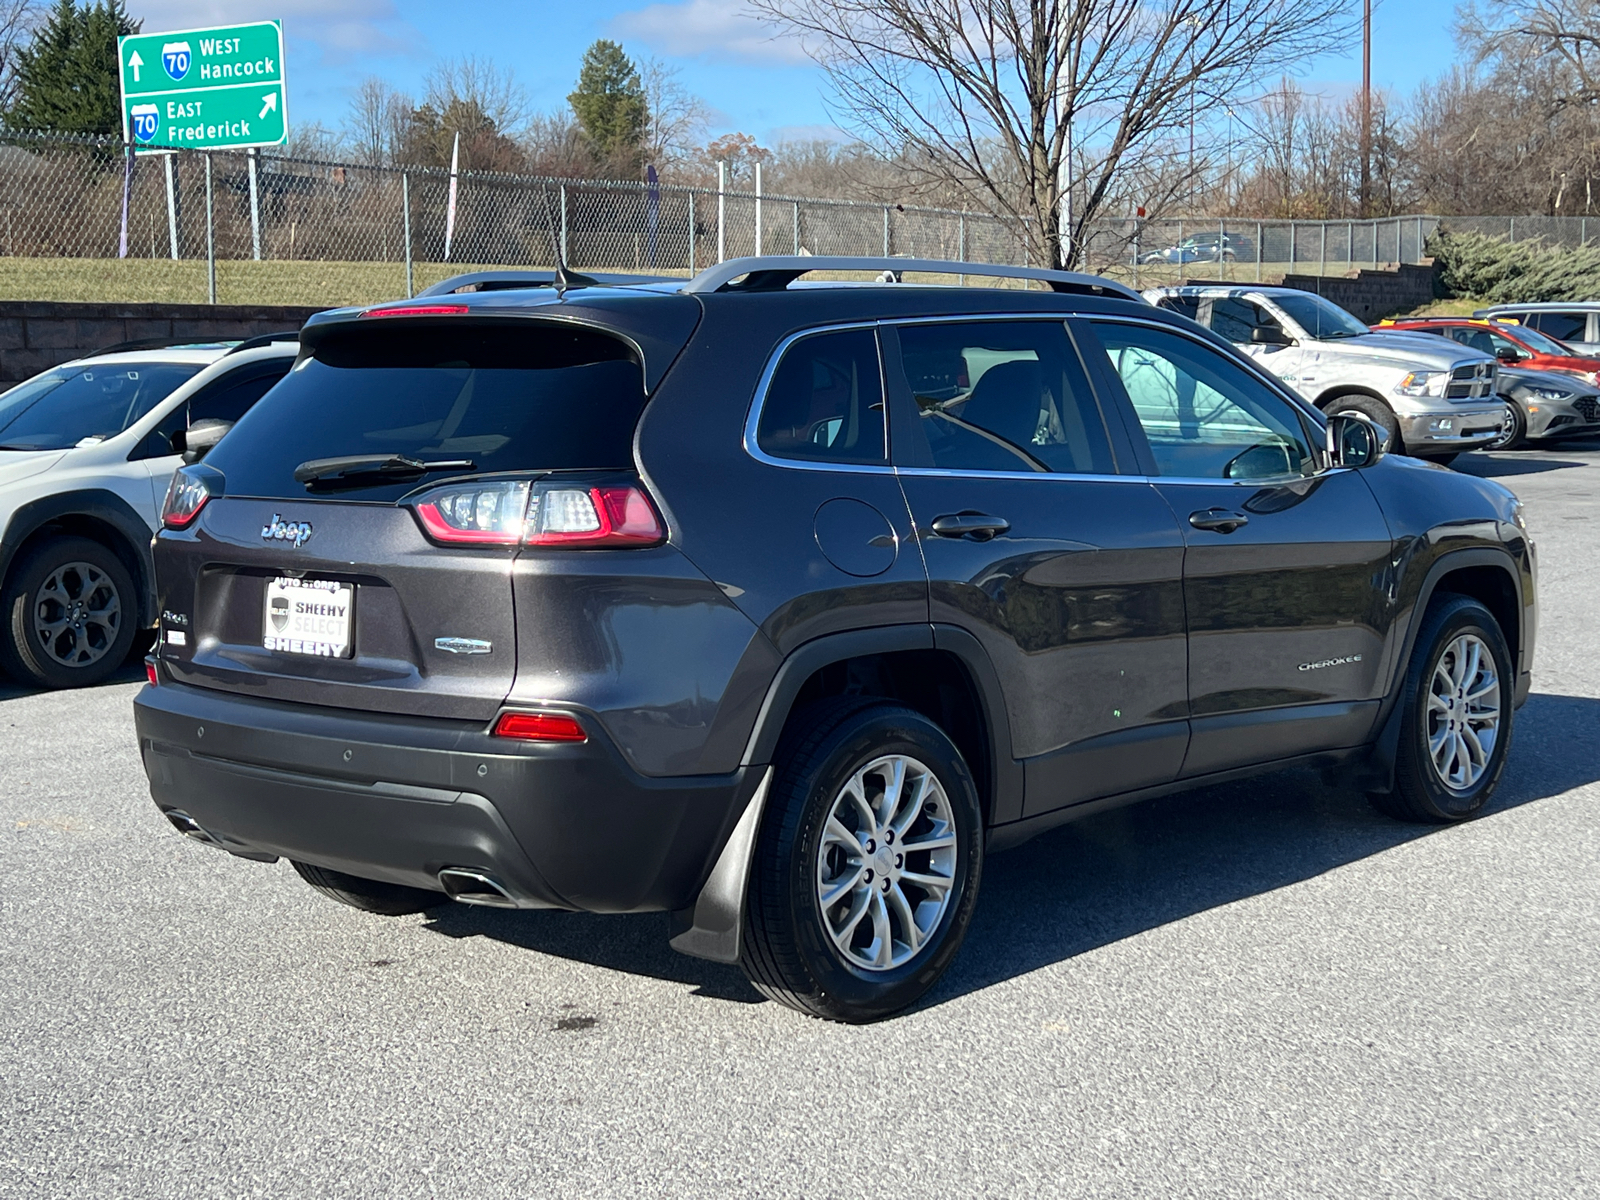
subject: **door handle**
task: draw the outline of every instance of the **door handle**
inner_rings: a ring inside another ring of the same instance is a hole
[[[1197,529],[1217,532],[1223,534],[1230,534],[1249,523],[1249,517],[1241,512],[1217,508],[1192,512],[1188,519],[1191,526]]]
[[[1010,522],[1004,518],[978,513],[963,513],[941,516],[932,520],[931,529],[936,535],[949,538],[968,538],[979,541],[987,541],[1010,530]]]

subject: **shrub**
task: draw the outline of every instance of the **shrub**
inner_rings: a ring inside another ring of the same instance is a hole
[[[1492,303],[1592,300],[1600,298],[1600,246],[1563,247],[1546,245],[1541,240],[1510,242],[1504,238],[1475,233],[1454,233],[1441,226],[1427,244],[1439,268],[1439,279],[1447,295],[1476,298]]]

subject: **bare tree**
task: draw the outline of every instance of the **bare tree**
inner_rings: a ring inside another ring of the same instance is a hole
[[[4,114],[11,106],[16,88],[16,52],[27,43],[43,14],[38,0],[0,0],[0,114]]]
[[[681,70],[651,57],[638,64],[647,107],[647,124],[644,149],[645,160],[660,168],[685,161],[693,155],[705,133],[708,120],[708,109],[703,101],[684,87],[680,78]]]
[[[413,107],[411,98],[377,77],[368,77],[356,89],[343,125],[344,138],[357,160],[370,166],[386,166],[392,164],[403,136],[407,116]]]
[[[513,71],[499,67],[491,60],[473,55],[438,63],[430,72],[425,83],[424,103],[442,114],[455,106],[473,106],[503,136],[515,138],[524,132],[532,112],[526,91]]]
[[[905,152],[930,176],[961,188],[984,206],[1019,223],[1032,256],[1053,266],[1078,261],[1082,231],[1118,197],[1119,179],[1147,153],[1214,114],[1228,97],[1253,89],[1261,80],[1349,41],[1354,31],[1351,0],[749,0],[753,9],[801,41],[830,75],[842,112],[866,137],[895,152]],[[1062,187],[1067,163],[1072,163],[1072,187]],[[1070,194],[1071,222],[1062,218]]]

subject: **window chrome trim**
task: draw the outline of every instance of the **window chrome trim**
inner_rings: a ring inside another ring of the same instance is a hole
[[[889,419],[887,387],[883,377],[882,347],[878,344],[880,386],[883,391],[883,409],[886,458],[883,464],[853,463],[783,458],[767,453],[758,444],[759,422],[773,377],[785,354],[792,345],[805,338],[831,333],[870,330],[876,335],[882,321],[869,320],[806,328],[785,336],[773,351],[759,379],[749,407],[744,429],[744,450],[755,460],[765,465],[799,470],[892,475],[894,471],[887,449]]]
[[[891,445],[888,465],[880,465],[779,458],[760,449],[757,438],[760,418],[772,380],[785,353],[797,340],[816,335],[865,329],[877,330],[907,326],[1002,321],[1041,321],[1062,325],[1083,313],[988,312],[874,319],[807,328],[785,336],[773,351],[758,381],[744,427],[744,450],[755,460],[769,466],[805,470],[926,477],[954,477],[980,479],[1008,479],[1141,480],[1149,477],[1131,474],[1104,475],[1055,472],[956,471],[948,469],[894,466]],[[884,392],[885,437],[889,437],[889,390],[881,339],[879,343],[880,377]],[[1148,323],[1157,328],[1172,328],[1158,321]],[[1092,378],[1088,384],[1094,393]]]
[[[988,479],[1030,481],[1119,482],[1151,482],[1148,476],[1132,475],[1081,474],[1055,471],[1039,472],[984,471],[980,470],[919,467],[896,467],[895,472],[898,476],[912,478],[960,478],[978,480]]]

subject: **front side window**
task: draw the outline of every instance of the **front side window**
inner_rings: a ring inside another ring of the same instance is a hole
[[[765,394],[757,429],[757,445],[763,452],[781,458],[857,464],[886,463],[883,392],[876,335],[870,328],[812,335],[798,340],[785,351]]]
[[[1259,327],[1280,335],[1284,332],[1279,321],[1259,305],[1240,297],[1215,298],[1211,304],[1210,328],[1226,340],[1239,344],[1251,344],[1255,330]]]
[[[1290,319],[1300,326],[1310,338],[1319,340],[1338,339],[1364,335],[1370,332],[1369,328],[1346,310],[1320,296],[1307,292],[1286,292],[1273,294],[1272,300]]]
[[[948,470],[1109,474],[1115,470],[1104,424],[1061,321],[1001,322],[908,325],[899,330],[902,366],[916,404],[919,429],[926,438],[934,466]]]
[[[1174,332],[1142,326],[1106,323],[1095,326],[1112,365],[1130,400],[1162,476],[1229,480],[1272,481],[1308,476],[1317,470],[1305,429],[1293,407],[1236,364],[1211,349]]]
[[[1560,341],[1586,341],[1587,314],[1583,312],[1558,312],[1546,311],[1533,314],[1533,324],[1541,332]]]

